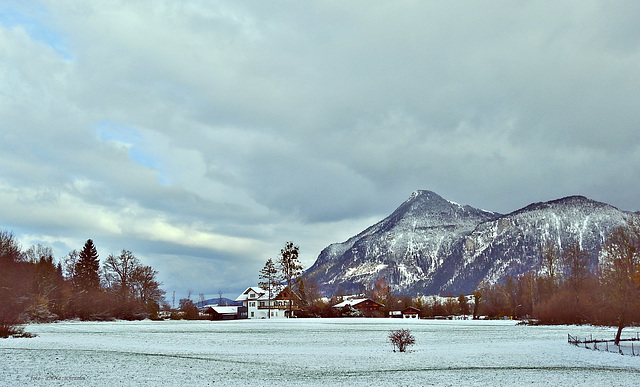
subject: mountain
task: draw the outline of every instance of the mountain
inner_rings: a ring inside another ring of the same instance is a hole
[[[423,294],[454,294],[467,293],[475,289],[480,281],[495,283],[506,276],[541,270],[541,247],[550,241],[561,249],[571,243],[578,243],[589,255],[590,268],[597,267],[599,253],[607,236],[615,227],[625,224],[630,217],[638,215],[580,196],[573,196],[542,203],[535,203],[505,215],[451,202],[430,191],[423,190],[415,192],[389,216],[344,242],[330,245],[321,252],[316,261],[303,276],[317,282],[321,291],[327,295],[337,292],[356,293],[371,289],[381,278],[397,293],[410,295]]]

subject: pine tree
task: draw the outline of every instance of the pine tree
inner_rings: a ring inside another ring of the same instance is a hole
[[[271,314],[271,305],[273,297],[272,292],[273,288],[277,285],[280,280],[278,274],[278,270],[275,265],[272,259],[269,258],[262,269],[259,274],[259,285],[262,289],[266,290],[269,298],[268,305],[268,313],[269,319]]]
[[[299,247],[291,242],[286,242],[285,247],[281,249],[279,262],[280,268],[283,278],[287,282],[288,294],[289,317],[292,317],[292,302],[291,298],[294,294],[292,287],[292,284],[295,279],[302,274],[302,266],[298,259],[299,251]]]
[[[75,275],[74,282],[79,289],[83,291],[89,291],[97,289],[100,287],[99,265],[100,265],[97,250],[92,240],[88,239],[83,248],[79,254],[79,258],[75,267]]]

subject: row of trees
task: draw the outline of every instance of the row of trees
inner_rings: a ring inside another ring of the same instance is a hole
[[[88,239],[80,251],[74,250],[57,263],[54,262],[52,249],[41,245],[32,246],[23,251],[12,233],[0,230],[0,335],[7,335],[17,324],[30,321],[49,321],[68,318],[97,319],[117,318],[130,319],[155,316],[159,309],[159,304],[164,298],[164,292],[156,278],[157,272],[152,267],[143,265],[130,251],[124,250],[118,255],[110,254],[101,267],[98,252],[92,240]]]
[[[395,295],[384,280],[379,280],[375,286],[363,295],[385,305],[379,316],[387,316],[389,311],[402,309],[408,306],[414,306],[421,310],[421,317],[461,315],[486,316],[493,318],[506,317],[535,319],[544,324],[581,324],[586,323],[619,327],[615,338],[619,340],[623,327],[640,323],[640,221],[635,220],[624,226],[616,228],[607,238],[600,254],[600,261],[596,270],[589,270],[588,254],[576,243],[565,245],[563,249],[551,242],[541,247],[541,269],[514,277],[507,277],[503,282],[495,284],[480,284],[477,290],[473,292],[471,303],[464,295],[445,297],[425,297],[413,298]],[[299,300],[300,316],[332,317],[344,315],[345,311],[336,310],[331,307],[342,300],[339,294],[328,300],[320,298],[317,285],[310,281],[299,277],[293,285]],[[268,273],[272,273],[272,264],[268,260],[260,278],[269,278]],[[268,288],[269,280],[263,285]]]
[[[503,284],[481,285],[478,292],[481,296],[480,313],[492,316],[532,317],[544,324],[578,324],[587,323],[618,327],[616,341],[620,339],[620,335],[624,327],[640,322],[640,223],[634,221],[625,226],[616,228],[608,237],[601,252],[601,261],[596,271],[589,271],[587,261],[588,255],[576,244],[572,244],[561,250],[556,246],[549,244],[542,250],[543,275],[538,275],[532,272],[516,277],[507,277]]]

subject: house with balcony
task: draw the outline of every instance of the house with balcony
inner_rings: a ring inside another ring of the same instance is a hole
[[[247,318],[252,319],[281,318],[288,317],[289,311],[289,293],[286,287],[278,287],[269,294],[269,292],[259,287],[249,287],[234,301],[242,302],[242,306],[246,307]]]

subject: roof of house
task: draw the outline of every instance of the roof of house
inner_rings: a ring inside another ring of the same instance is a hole
[[[379,306],[384,306],[384,305],[372,300],[368,298],[356,298],[358,299],[353,299],[345,300],[342,302],[333,306],[335,308],[341,308],[347,306],[352,306],[354,307],[364,302],[369,301],[376,304],[381,305]]]
[[[209,307],[214,311],[219,314],[237,314],[238,310],[238,306],[211,306],[213,307]]]
[[[266,294],[266,291],[259,287],[249,287],[240,295],[234,300],[237,301],[244,301],[249,299],[256,300],[260,298],[262,296]],[[251,298],[248,296],[252,293],[253,293],[257,295],[257,297]]]
[[[269,298],[269,292],[259,287],[253,286],[255,287],[250,287],[245,290],[242,294],[235,299],[235,301],[244,301],[248,300],[265,301],[271,299],[275,299],[280,292],[282,286],[275,286],[272,290],[273,297]],[[256,297],[251,298],[250,295],[252,293],[256,294]]]

